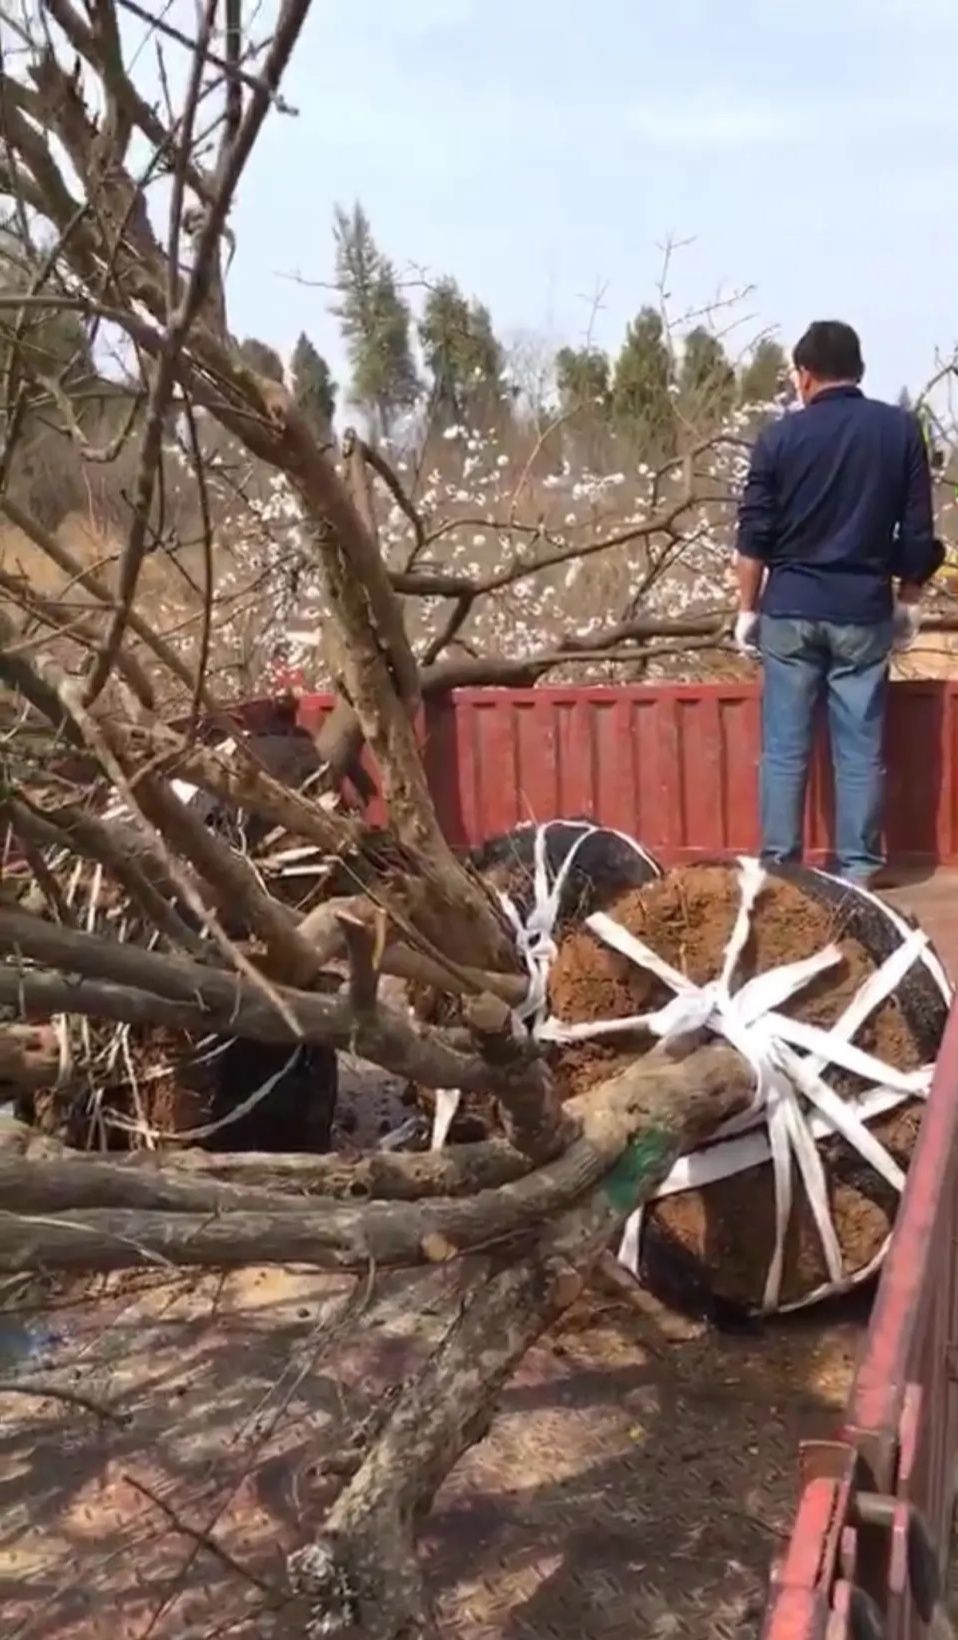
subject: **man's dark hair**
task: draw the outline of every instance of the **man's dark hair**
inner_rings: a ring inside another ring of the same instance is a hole
[[[859,337],[852,327],[840,321],[813,321],[796,345],[793,356],[795,368],[808,370],[818,380],[828,382],[859,382],[865,373]]]

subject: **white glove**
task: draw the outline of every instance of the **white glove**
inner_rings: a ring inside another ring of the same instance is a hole
[[[898,654],[907,652],[913,647],[919,635],[921,627],[921,608],[916,604],[899,602],[896,598],[893,615],[892,652]]]
[[[760,617],[756,611],[740,611],[736,618],[734,630],[734,640],[736,648],[742,656],[751,659],[759,659],[760,653],[758,640]]]

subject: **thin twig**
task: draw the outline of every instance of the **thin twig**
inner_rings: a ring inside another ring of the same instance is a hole
[[[283,1602],[289,1598],[287,1594],[243,1565],[231,1555],[215,1537],[183,1519],[179,1512],[146,1484],[127,1471],[121,1478],[160,1510],[176,1531],[206,1550],[234,1573],[277,1602]]]

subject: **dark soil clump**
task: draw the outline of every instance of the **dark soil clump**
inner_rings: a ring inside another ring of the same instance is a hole
[[[272,1152],[322,1152],[329,1148],[337,1097],[338,1073],[336,1052],[324,1047],[269,1044],[242,1039],[211,1038],[201,1045],[185,1031],[157,1028],[143,1041],[131,1033],[128,1056],[120,1056],[111,1075],[103,1074],[99,1092],[91,1074],[89,1087],[77,1085],[35,1095],[21,1106],[20,1116],[77,1149],[132,1149],[145,1142],[134,1128],[144,1125],[162,1138],[221,1123],[216,1132],[194,1142],[208,1149]],[[275,1076],[276,1082],[247,1113],[231,1121],[223,1120]]]

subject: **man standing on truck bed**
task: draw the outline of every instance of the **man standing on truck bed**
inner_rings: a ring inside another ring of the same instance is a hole
[[[737,563],[740,608],[735,639],[741,652],[761,657],[764,671],[761,818],[763,859],[782,863],[801,860],[806,788],[816,709],[823,698],[827,705],[836,791],[836,847],[838,870],[849,881],[866,886],[881,871],[884,778],[883,735],[890,656],[916,641],[920,592],[944,559],[934,534],[931,480],[927,451],[916,416],[901,408],[865,398],[859,385],[865,371],[858,336],[851,327],[836,320],[812,323],[794,350],[793,360],[802,409],[767,427],[757,439],[739,513]]]

